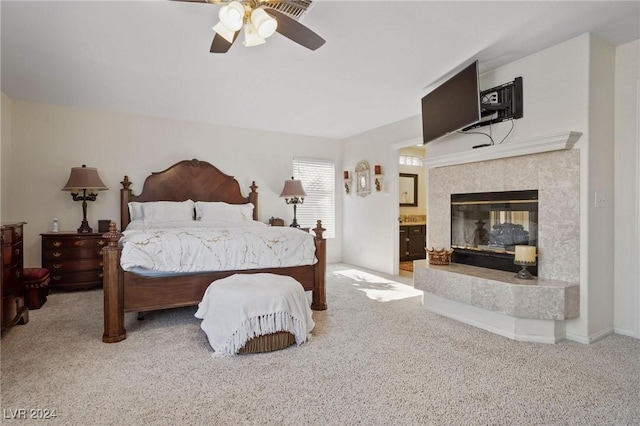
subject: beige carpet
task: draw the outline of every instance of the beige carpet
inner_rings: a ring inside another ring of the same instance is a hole
[[[56,419],[38,424],[85,425],[205,425],[439,425],[444,424],[477,425],[605,425],[640,424],[640,340],[614,335],[588,346],[566,341],[555,345],[516,342],[422,310],[420,293],[398,281],[343,265],[329,265],[327,296],[329,311],[313,313],[316,324],[312,343],[276,352],[228,358],[215,358],[192,308],[152,313],[139,323],[133,314],[127,314],[128,339],[118,344],[102,344],[102,290],[51,294],[43,309],[31,312],[31,323],[9,330],[2,339],[1,402],[4,424],[27,424],[22,420],[10,420],[10,409],[56,409]]]

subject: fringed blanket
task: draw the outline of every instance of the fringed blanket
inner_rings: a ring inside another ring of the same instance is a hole
[[[309,303],[302,285],[291,277],[265,273],[257,274],[238,274],[213,282],[207,289],[195,315],[198,318],[203,320],[201,326],[217,356],[234,356],[252,338],[281,331],[289,332],[295,336],[297,345],[304,343],[315,325]]]

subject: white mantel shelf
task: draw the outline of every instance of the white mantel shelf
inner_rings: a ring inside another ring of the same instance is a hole
[[[525,155],[562,150],[571,149],[583,133],[578,132],[568,131],[566,132],[520,140],[511,141],[500,145],[493,145],[456,153],[424,158],[424,163],[427,168],[433,168],[484,161],[506,158]]]

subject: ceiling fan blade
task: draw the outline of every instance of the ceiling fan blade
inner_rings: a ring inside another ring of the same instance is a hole
[[[210,50],[211,53],[227,53],[230,48],[237,38],[240,32],[241,31],[236,31],[233,38],[233,42],[229,42],[223,37],[218,34],[215,35],[212,42]]]
[[[315,50],[322,46],[325,42],[325,40],[307,27],[285,14],[277,10],[269,8],[265,8],[266,12],[277,20],[278,23],[276,31],[291,40],[311,50]]]

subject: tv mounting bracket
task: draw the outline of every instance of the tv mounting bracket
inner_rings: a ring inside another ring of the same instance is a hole
[[[476,128],[508,120],[518,119],[523,117],[523,92],[522,77],[517,77],[513,81],[480,92],[481,117],[493,116],[493,118],[479,121],[462,129],[462,131],[467,131]]]

